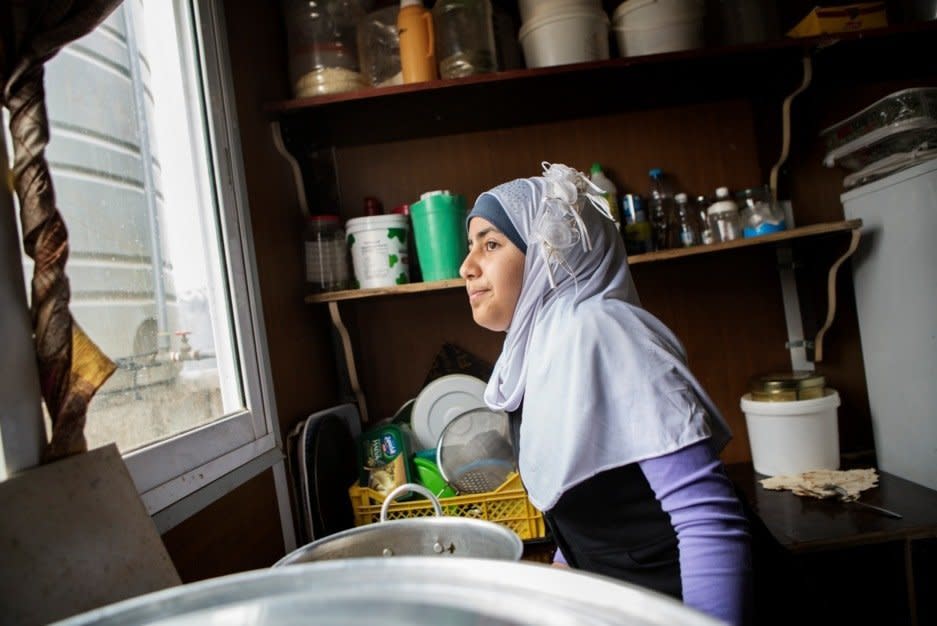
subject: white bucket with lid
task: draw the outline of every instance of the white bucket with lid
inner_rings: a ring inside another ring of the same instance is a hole
[[[840,399],[838,391],[826,387],[823,398],[789,401],[756,401],[751,399],[751,394],[745,394],[741,399],[741,407],[745,416],[754,469],[758,473],[770,476],[796,474],[811,470],[822,469],[836,470],[840,467],[838,422],[837,418]]]
[[[409,228],[406,215],[397,214],[369,216],[350,219],[346,222],[347,239],[356,280],[360,288],[388,287],[409,282],[408,257],[408,246]]]
[[[520,29],[518,37],[522,47],[526,64],[530,68],[551,66],[609,59],[609,20],[604,11],[585,8],[568,8],[564,8],[555,13],[538,12],[535,17],[524,23]]]
[[[635,56],[676,51],[703,47],[703,20],[705,13],[705,4],[700,0],[629,0],[620,5],[613,14],[612,25],[621,56]]]

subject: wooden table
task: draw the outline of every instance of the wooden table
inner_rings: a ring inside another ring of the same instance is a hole
[[[763,585],[760,595],[771,607],[761,607],[762,623],[770,621],[770,614],[786,614],[782,620],[807,618],[807,623],[843,623],[844,612],[850,613],[862,623],[919,624],[937,623],[937,603],[933,598],[937,585],[937,492],[896,476],[879,471],[879,485],[862,493],[861,501],[887,508],[903,515],[901,520],[833,499],[821,500],[763,488],[759,481],[765,477],[756,473],[750,463],[727,465],[727,472],[743,500],[753,524],[753,541],[756,572],[756,603],[759,596],[758,581]],[[785,602],[789,611],[780,610]]]

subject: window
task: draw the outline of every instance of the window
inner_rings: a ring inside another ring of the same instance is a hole
[[[90,448],[116,441],[149,511],[164,531],[195,505],[172,509],[207,485],[228,476],[239,467],[242,481],[280,460],[261,320],[255,307],[253,257],[225,51],[218,9],[207,1],[127,0],[94,32],[68,46],[46,65],[45,85],[51,138],[47,153],[59,208],[69,229],[70,253],[67,269],[72,291],[71,309],[76,321],[119,367],[90,403],[86,431]],[[28,282],[33,264],[23,255]]]

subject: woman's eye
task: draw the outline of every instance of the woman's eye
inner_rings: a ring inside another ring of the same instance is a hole
[[[485,249],[489,251],[492,251],[498,248],[501,245],[497,242],[492,240],[485,242]]]

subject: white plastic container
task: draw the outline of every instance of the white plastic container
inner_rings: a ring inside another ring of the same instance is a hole
[[[620,5],[613,14],[612,25],[621,56],[625,57],[676,51],[703,47],[703,20],[705,13],[704,3],[700,0],[629,0]]]
[[[536,16],[522,25],[518,37],[522,47],[527,67],[532,68],[609,59],[609,21],[607,15],[601,10],[574,8],[555,13],[537,12]]]
[[[836,470],[840,467],[838,422],[837,417],[840,398],[837,391],[827,387],[822,398],[791,401],[754,401],[748,393],[741,398],[741,407],[745,416],[754,469],[758,473],[770,476],[796,474],[806,471],[820,469]]]
[[[398,214],[370,216],[350,219],[346,223],[347,239],[356,280],[360,288],[388,287],[409,282],[408,255],[408,246],[409,229],[406,216]]]

